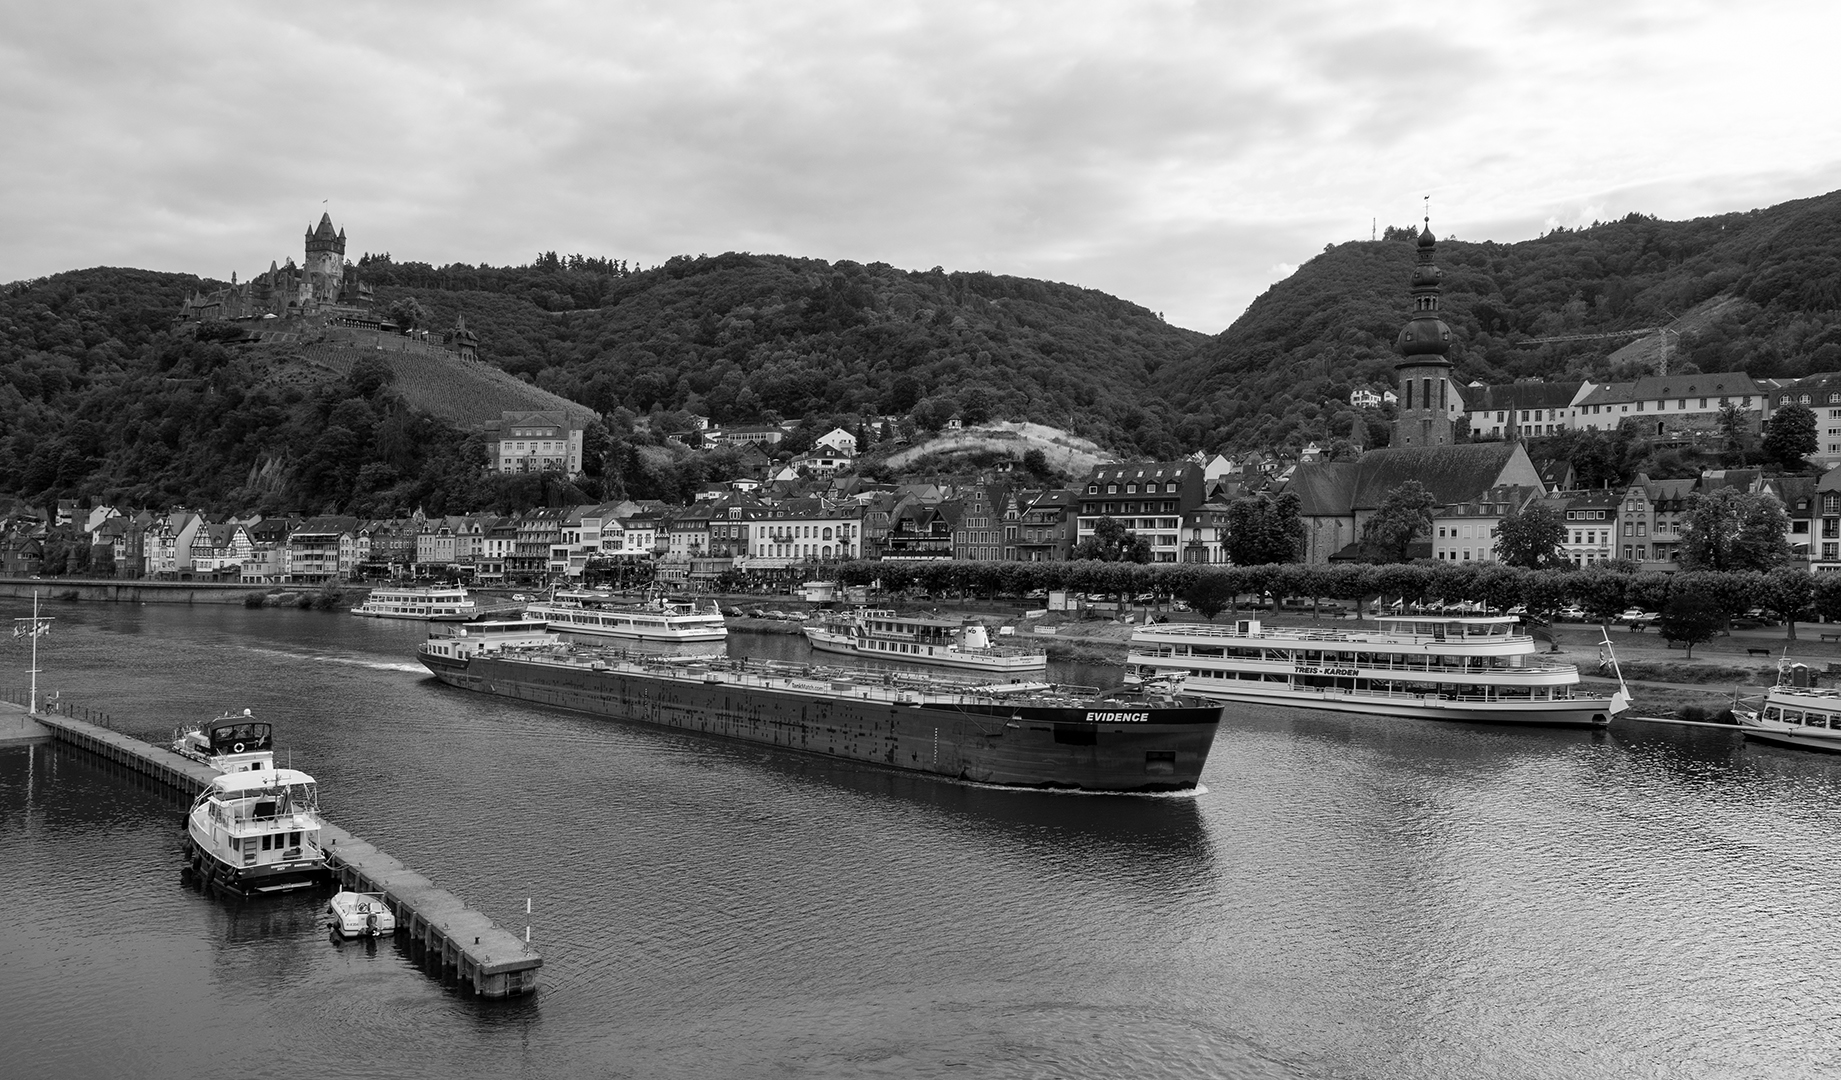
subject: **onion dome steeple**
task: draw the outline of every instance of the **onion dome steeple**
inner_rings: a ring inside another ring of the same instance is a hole
[[[1393,446],[1449,445],[1453,440],[1452,406],[1461,410],[1450,384],[1450,360],[1451,330],[1439,314],[1440,282],[1442,274],[1434,262],[1436,238],[1429,227],[1429,212],[1416,245],[1416,263],[1410,282],[1413,314],[1397,338],[1397,347],[1403,359],[1395,366],[1400,389]]]

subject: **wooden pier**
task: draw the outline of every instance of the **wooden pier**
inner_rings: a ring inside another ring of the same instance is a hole
[[[433,976],[454,979],[483,997],[498,998],[534,992],[543,957],[530,945],[378,848],[327,822],[320,834],[331,875],[346,889],[381,894],[396,916],[397,935],[406,935],[412,956]],[[219,773],[171,750],[59,712],[38,712],[26,717],[24,708],[0,701],[0,709],[17,714],[49,731],[53,740],[88,752],[114,767],[148,779],[191,799]]]

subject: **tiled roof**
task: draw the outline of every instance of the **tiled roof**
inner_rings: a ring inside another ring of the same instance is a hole
[[[1487,442],[1427,447],[1386,448],[1367,452],[1356,464],[1359,473],[1351,506],[1357,509],[1377,509],[1392,490],[1409,480],[1419,481],[1442,506],[1467,500],[1495,485],[1522,445],[1512,442]]]
[[[1514,384],[1466,388],[1466,410],[1471,412],[1504,410],[1564,408],[1569,406],[1584,384],[1580,382],[1519,382]]]

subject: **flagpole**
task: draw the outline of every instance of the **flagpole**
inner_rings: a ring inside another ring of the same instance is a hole
[[[35,589],[32,628],[30,633],[31,643],[29,708],[28,716],[37,715],[36,677],[38,673],[37,662],[37,646],[39,623],[39,591]]]

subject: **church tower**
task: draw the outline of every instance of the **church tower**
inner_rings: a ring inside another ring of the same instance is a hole
[[[308,229],[305,242],[305,259],[301,301],[328,304],[338,302],[342,293],[346,243],[346,238],[342,229],[335,232],[328,213],[323,213],[319,226]]]
[[[1413,315],[1399,335],[1396,345],[1403,358],[1396,366],[1399,398],[1392,447],[1420,447],[1450,445],[1453,441],[1453,427],[1449,410],[1451,399],[1450,327],[1439,317],[1440,271],[1434,264],[1435,237],[1429,229],[1429,216],[1417,242],[1417,264],[1411,279]]]

